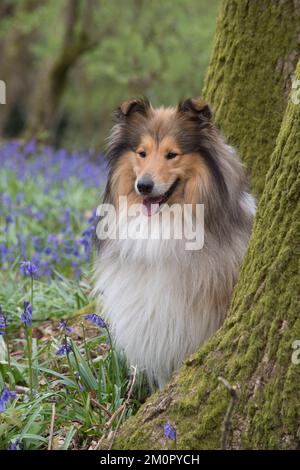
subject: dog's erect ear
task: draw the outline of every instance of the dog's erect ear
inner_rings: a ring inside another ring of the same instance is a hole
[[[116,111],[116,114],[118,118],[122,118],[131,116],[134,113],[139,113],[145,115],[146,115],[147,112],[150,106],[150,101],[146,98],[142,98],[140,99],[134,99],[128,100],[122,103]]]
[[[192,115],[197,116],[201,121],[201,119],[209,121],[212,117],[212,113],[209,106],[208,105],[204,99],[200,97],[196,98],[190,98],[180,102],[178,105],[178,111],[182,113],[189,113]]]

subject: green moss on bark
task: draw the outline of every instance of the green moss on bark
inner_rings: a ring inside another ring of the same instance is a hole
[[[262,192],[271,154],[273,150],[286,104],[292,74],[300,56],[300,0],[284,0],[280,1],[268,0],[223,0],[215,38],[214,50],[206,79],[204,94],[214,109],[216,122],[223,131],[229,141],[238,148],[241,156],[248,169],[253,191],[258,195]]]
[[[299,165],[300,157],[300,106],[289,101],[271,160],[272,164],[267,176],[265,188],[259,206],[254,229],[248,250],[235,291],[228,317],[223,326],[200,350],[189,359],[166,389],[153,395],[141,408],[138,413],[124,424],[114,443],[115,449],[160,449],[169,448],[163,434],[163,426],[168,419],[176,427],[178,438],[177,445],[179,449],[211,449],[220,447],[221,428],[229,401],[228,393],[217,377],[221,376],[237,387],[239,397],[232,419],[232,429],[228,436],[229,448],[253,448],[279,449],[300,447],[300,366],[292,363],[292,343],[300,337],[299,284],[299,231],[300,209],[299,197],[300,189]],[[300,80],[300,61],[296,73]]]

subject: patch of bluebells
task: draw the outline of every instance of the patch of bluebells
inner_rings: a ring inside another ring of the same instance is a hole
[[[69,152],[64,149],[56,150],[47,145],[41,151],[33,139],[23,147],[17,142],[10,142],[0,147],[0,263],[2,271],[9,269],[14,261],[19,259],[23,260],[21,268],[23,274],[33,276],[38,272],[39,278],[51,278],[58,268],[69,274],[73,274],[76,279],[80,279],[81,269],[90,258],[93,235],[95,229],[96,219],[95,212],[91,217],[87,214],[90,206],[81,211],[70,207],[68,187],[82,188],[86,190],[96,188],[99,192],[106,179],[106,164],[102,155],[94,155],[91,151],[79,152]],[[13,196],[10,190],[12,177],[25,189],[19,191]],[[48,202],[50,193],[51,207],[55,214],[49,214],[49,207],[42,207],[41,202],[46,195]],[[26,263],[27,258],[31,260],[33,266],[29,269]],[[31,198],[32,186],[37,198]],[[34,266],[37,271],[31,273]]]
[[[94,324],[100,328],[104,328],[106,327],[105,323],[101,317],[99,315],[95,314],[88,314],[84,316],[85,320],[86,320]]]

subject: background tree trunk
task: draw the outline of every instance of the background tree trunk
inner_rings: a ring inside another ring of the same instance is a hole
[[[67,83],[70,72],[82,55],[91,50],[98,43],[90,37],[91,23],[94,4],[93,0],[89,0],[85,2],[81,2],[81,0],[68,0],[66,11],[64,39],[62,45],[56,58],[42,67],[40,78],[36,91],[33,97],[32,104],[31,118],[27,132],[27,136],[49,137],[54,128],[58,125],[57,120],[57,114]]]
[[[0,119],[0,135],[6,137],[17,137],[22,131],[26,124],[29,90],[33,87],[34,79],[34,74],[33,67],[34,59],[31,50],[32,43],[36,38],[36,30],[25,31],[21,31],[13,27],[1,45],[0,54],[0,79],[5,81],[7,95],[6,99],[7,105],[1,108]],[[35,0],[28,0],[19,5],[5,3],[0,6],[0,21],[8,17],[13,17],[17,10],[23,12],[30,13],[43,5],[43,2]]]
[[[300,105],[289,101],[271,160],[272,164],[267,176],[265,188],[259,206],[255,224],[249,247],[235,292],[228,317],[221,329],[194,355],[189,359],[167,388],[151,397],[133,418],[125,423],[114,444],[115,449],[149,449],[164,448],[168,446],[164,438],[163,425],[169,420],[177,430],[177,447],[183,449],[211,449],[220,447],[221,429],[230,398],[225,387],[218,379],[220,375],[237,388],[238,399],[233,412],[230,431],[226,437],[229,448],[300,448],[300,364],[292,364],[293,342],[300,339],[299,284],[298,263],[299,245],[298,241],[300,213],[299,193],[300,189],[299,165],[300,155]],[[297,78],[300,79],[300,60],[297,69]]]
[[[215,119],[230,142],[238,148],[242,159],[248,168],[253,191],[258,195],[262,192],[270,158],[280,126],[290,87],[291,77],[300,56],[300,0],[283,0],[279,1],[267,0],[224,0],[222,6],[216,30],[214,49],[203,94],[212,105],[215,112]]]

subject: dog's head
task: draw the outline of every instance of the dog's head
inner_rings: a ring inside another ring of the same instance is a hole
[[[104,203],[113,204],[117,210],[124,201],[119,198],[125,196],[128,208],[134,204],[142,204],[143,212],[150,216],[159,211],[162,206],[173,206],[174,211],[179,205],[192,207],[195,222],[197,223],[197,204],[204,204],[205,237],[212,235],[220,243],[228,243],[235,229],[249,233],[252,223],[252,215],[247,214],[242,208],[243,197],[248,190],[248,186],[243,167],[236,155],[234,149],[226,144],[221,134],[212,121],[212,115],[208,104],[201,98],[182,100],[176,107],[162,108],[153,108],[147,99],[135,99],[124,102],[115,112],[116,123],[113,127],[109,140],[108,151],[109,173],[104,198]],[[159,219],[155,216],[154,223]]]
[[[108,155],[110,164],[110,173],[106,196],[117,205],[118,196],[127,196],[129,204],[134,203],[143,203],[147,210],[148,216],[152,214],[151,207],[155,204],[156,210],[165,203],[172,204],[176,202],[183,203],[198,203],[200,191],[208,191],[209,186],[215,182],[218,186],[220,192],[226,193],[226,185],[216,157],[217,134],[211,120],[211,112],[207,103],[201,98],[183,100],[175,108],[153,108],[147,99],[135,99],[124,102],[116,111],[116,124],[113,128],[109,143]]]

